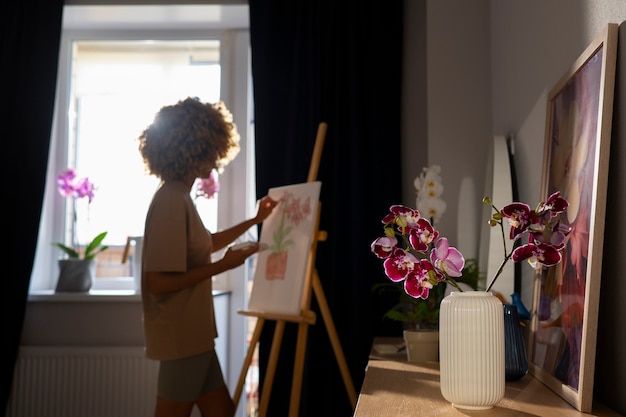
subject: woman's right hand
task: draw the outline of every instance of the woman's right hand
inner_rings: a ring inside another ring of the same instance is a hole
[[[259,247],[260,247],[258,242],[250,242],[250,244],[243,248],[237,249],[233,249],[233,247],[229,247],[226,251],[222,259],[227,269],[231,269],[236,267],[242,265],[248,257],[259,251]]]
[[[264,196],[259,202],[255,219],[257,223],[260,223],[268,217],[279,203],[279,201],[274,200],[268,196]]]

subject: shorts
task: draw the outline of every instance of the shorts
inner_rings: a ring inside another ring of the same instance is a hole
[[[212,350],[201,354],[185,358],[173,360],[164,360],[160,362],[157,389],[157,395],[167,400],[185,402],[194,402],[202,395],[225,385],[222,371],[215,350]]]

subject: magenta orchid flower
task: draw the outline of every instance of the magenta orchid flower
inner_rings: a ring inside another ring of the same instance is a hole
[[[441,237],[430,221],[420,215],[420,211],[401,205],[392,205],[388,213],[382,220],[385,235],[376,239],[370,245],[371,250],[379,259],[383,259],[384,273],[393,282],[402,283],[405,293],[414,298],[427,299],[434,287],[440,283],[450,283],[457,291],[462,291],[454,278],[461,277],[465,266],[465,259],[459,250],[451,246],[447,238]],[[539,204],[536,210],[532,210],[529,205],[519,202],[510,203],[500,210],[494,206],[489,198],[482,200],[493,208],[494,212],[489,223],[492,227],[498,225],[502,228],[503,240],[505,235],[503,223],[505,219],[511,226],[509,238],[517,243],[525,236],[528,241],[508,252],[506,242],[503,262],[485,290],[489,291],[502,272],[505,264],[510,260],[515,262],[526,261],[535,269],[557,265],[562,259],[561,253],[573,228],[560,220],[560,216],[568,207],[568,201],[560,196],[560,192],[554,192],[546,201]]]
[[[554,192],[545,203],[540,203],[536,215],[536,221],[528,228],[532,236],[532,240],[554,246],[557,250],[561,250],[564,246],[567,238],[571,231],[571,227],[559,221],[560,214],[566,210],[569,204],[565,199],[561,197],[559,192]]]
[[[69,168],[64,172],[63,172],[57,176],[57,180],[58,190],[61,195],[65,197],[73,197],[75,192],[74,182],[75,183],[76,174],[75,169]]]
[[[548,244],[555,247],[557,250],[561,250],[565,245],[567,238],[571,231],[571,227],[558,221],[553,224],[547,224],[539,223],[530,227],[529,229],[532,236],[531,240],[542,243]]]
[[[433,286],[441,282],[448,282],[460,291],[459,285],[452,278],[460,276],[465,262],[463,256],[456,248],[450,247],[447,239],[439,238],[439,233],[433,226],[428,219],[421,217],[420,211],[401,205],[392,205],[387,215],[382,219],[385,235],[374,240],[370,246],[371,251],[380,259],[384,259],[383,265],[386,276],[393,282],[403,282],[405,292],[411,297],[427,299]],[[432,249],[430,260],[427,254]]]
[[[516,262],[527,260],[534,269],[540,269],[544,266],[548,267],[556,265],[561,261],[562,257],[561,253],[552,245],[544,243],[528,243],[517,248],[512,252],[511,259]]]
[[[549,211],[554,215],[559,214],[565,211],[569,205],[568,201],[564,198],[560,196],[560,192],[556,190],[546,201],[546,202],[539,205],[538,212]]]
[[[407,294],[415,298],[427,299],[430,291],[434,286],[431,281],[432,274],[435,273],[435,269],[431,263],[426,260],[419,260],[414,266],[413,270],[408,274],[404,282],[404,288]]]
[[[76,172],[73,168],[69,168],[65,171],[58,175],[57,179],[58,191],[62,196],[77,199],[87,197],[90,203],[91,203],[95,195],[96,186],[86,177],[82,178],[77,178]]]
[[[211,171],[209,177],[200,179],[197,184],[196,197],[203,197],[209,199],[213,199],[218,192],[219,192],[220,186],[214,171]]]
[[[79,178],[76,172],[73,168],[69,168],[57,176],[57,191],[64,197],[71,198],[74,204],[73,213],[74,227],[76,227],[76,201],[86,197],[88,201],[87,211],[95,196],[95,192],[97,188],[87,177]],[[107,234],[107,232],[102,232],[86,245],[83,255],[83,259],[92,259],[99,253],[107,249],[109,247],[101,243]],[[52,244],[60,249],[70,258],[80,258],[79,248],[71,247],[59,242],[56,242]]]
[[[493,205],[490,199],[486,198],[482,200],[493,208],[495,212],[490,221],[491,226],[499,225],[503,228],[502,219],[507,219],[511,226],[510,235],[511,240],[517,240],[526,235],[528,239],[527,243],[522,245],[507,253],[506,246],[503,262],[488,286],[486,291],[489,291],[501,273],[506,262],[510,259],[515,262],[526,261],[535,269],[554,266],[561,262],[562,258],[561,252],[572,230],[570,226],[560,221],[560,216],[567,208],[569,204],[566,199],[560,196],[558,191],[550,195],[547,200],[538,204],[536,210],[531,210],[527,203],[513,203],[499,210]]]
[[[391,224],[395,224],[399,228],[401,233],[405,233],[407,228],[411,229],[415,226],[420,218],[419,211],[402,205],[394,205],[390,207],[390,213],[388,214],[382,219],[382,223],[386,225]]]
[[[438,233],[427,219],[421,217],[419,211],[402,205],[395,205],[390,207],[390,213],[382,219],[382,223],[386,225],[385,232],[387,236],[393,236],[396,232],[390,227],[396,226],[400,234],[407,235],[413,249],[419,252],[426,252],[430,244],[438,237]]]
[[[430,244],[438,237],[439,233],[434,228],[428,220],[424,218],[420,218],[409,230],[409,240],[411,244],[416,251],[426,253]]]
[[[462,270],[465,264],[465,261],[460,251],[456,248],[449,246],[448,238],[442,237],[436,242],[435,247],[431,252],[430,257],[431,263],[439,270],[452,277],[460,277],[462,274]]]
[[[394,237],[384,236],[378,238],[372,242],[371,247],[371,251],[377,256],[381,259],[385,259],[389,257],[393,252],[398,243],[397,239]]]
[[[419,262],[418,258],[410,252],[404,250],[396,247],[391,255],[383,263],[385,272],[389,279],[395,282],[403,281],[408,273],[414,269],[414,265]]]
[[[515,239],[525,232],[526,232],[534,217],[534,211],[531,211],[530,206],[524,203],[512,203],[502,208],[500,212],[502,216],[506,218],[511,226],[510,233],[510,239]]]

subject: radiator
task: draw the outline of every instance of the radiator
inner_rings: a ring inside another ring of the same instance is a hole
[[[131,417],[151,416],[154,412],[158,363],[145,358],[143,347],[23,347],[20,350],[15,370],[12,394],[8,404],[7,417]]]

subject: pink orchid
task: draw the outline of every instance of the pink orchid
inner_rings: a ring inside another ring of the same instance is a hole
[[[407,276],[404,283],[404,288],[407,294],[415,298],[427,299],[430,291],[433,287],[431,280],[431,275],[435,270],[432,264],[426,260],[419,260],[414,266],[414,268]]]
[[[500,212],[502,216],[506,218],[511,226],[510,233],[510,239],[515,239],[527,230],[533,219],[535,214],[526,203],[512,203],[502,208]]]
[[[419,259],[411,253],[396,247],[393,252],[383,263],[386,275],[388,276],[390,280],[397,282],[402,280],[406,277],[408,273],[414,269],[414,265],[419,262]]]
[[[73,205],[73,215],[74,229],[76,229],[77,216],[76,201],[86,197],[88,201],[87,212],[88,214],[89,207],[95,196],[95,192],[97,188],[87,177],[79,178],[76,172],[73,168],[69,168],[57,176],[57,188],[60,194],[64,197],[71,198]],[[99,253],[107,249],[108,246],[101,244],[108,232],[103,232],[99,234],[90,242],[85,247],[83,257],[85,259],[92,259]],[[79,247],[75,248],[59,242],[56,242],[52,244],[60,249],[70,258],[80,258]]]
[[[87,177],[81,178],[77,178],[76,172],[73,168],[69,168],[57,176],[57,189],[62,196],[72,198],[76,200],[86,197],[88,198],[89,204],[94,200],[96,187]]]
[[[394,205],[390,207],[390,213],[385,216],[382,220],[382,224],[396,224],[401,230],[399,231],[404,234],[407,228],[411,229],[415,226],[420,218],[419,210],[415,210],[402,205]]]
[[[398,243],[397,239],[394,237],[383,236],[378,238],[372,242],[371,247],[372,252],[381,259],[385,259],[389,257],[393,252],[393,250]]]
[[[430,258],[432,264],[439,270],[452,277],[460,277],[462,274],[462,270],[465,264],[465,261],[460,251],[455,248],[450,246],[447,238],[441,237],[436,243],[435,248],[431,251]]]
[[[402,205],[392,205],[387,215],[382,219],[385,235],[374,240],[370,246],[371,251],[380,259],[384,259],[383,265],[386,276],[393,282],[404,282],[404,290],[410,297],[427,299],[433,286],[441,282],[447,282],[456,288],[460,289],[452,277],[460,277],[465,261],[462,255],[457,249],[450,246],[446,238],[439,238],[439,233],[433,226],[428,219],[421,217],[419,211]],[[426,255],[433,244],[430,260]],[[404,245],[400,245],[399,237]]]
[[[198,197],[203,197],[209,199],[213,199],[218,192],[219,192],[220,186],[214,171],[212,171],[208,178],[204,178],[199,180],[197,184],[196,195]]]
[[[552,245],[544,243],[528,243],[517,248],[512,252],[511,259],[516,262],[527,260],[534,269],[539,269],[543,266],[554,266],[560,262],[562,257],[561,253]]]
[[[567,208],[569,204],[557,191],[550,195],[547,200],[539,203],[536,211],[531,209],[526,203],[513,203],[499,210],[493,205],[490,199],[486,198],[483,201],[495,210],[490,221],[490,225],[503,227],[502,219],[507,219],[511,226],[510,236],[511,240],[519,240],[523,235],[528,235],[528,242],[507,253],[506,246],[503,262],[487,287],[487,291],[489,291],[501,273],[506,262],[510,259],[516,262],[526,260],[535,269],[553,266],[561,262],[562,258],[561,252],[564,248],[572,227],[560,221],[560,216]]]
[[[420,218],[409,230],[409,241],[416,251],[425,253],[428,249],[430,244],[438,237],[439,233],[434,228],[428,220],[424,218]]]

